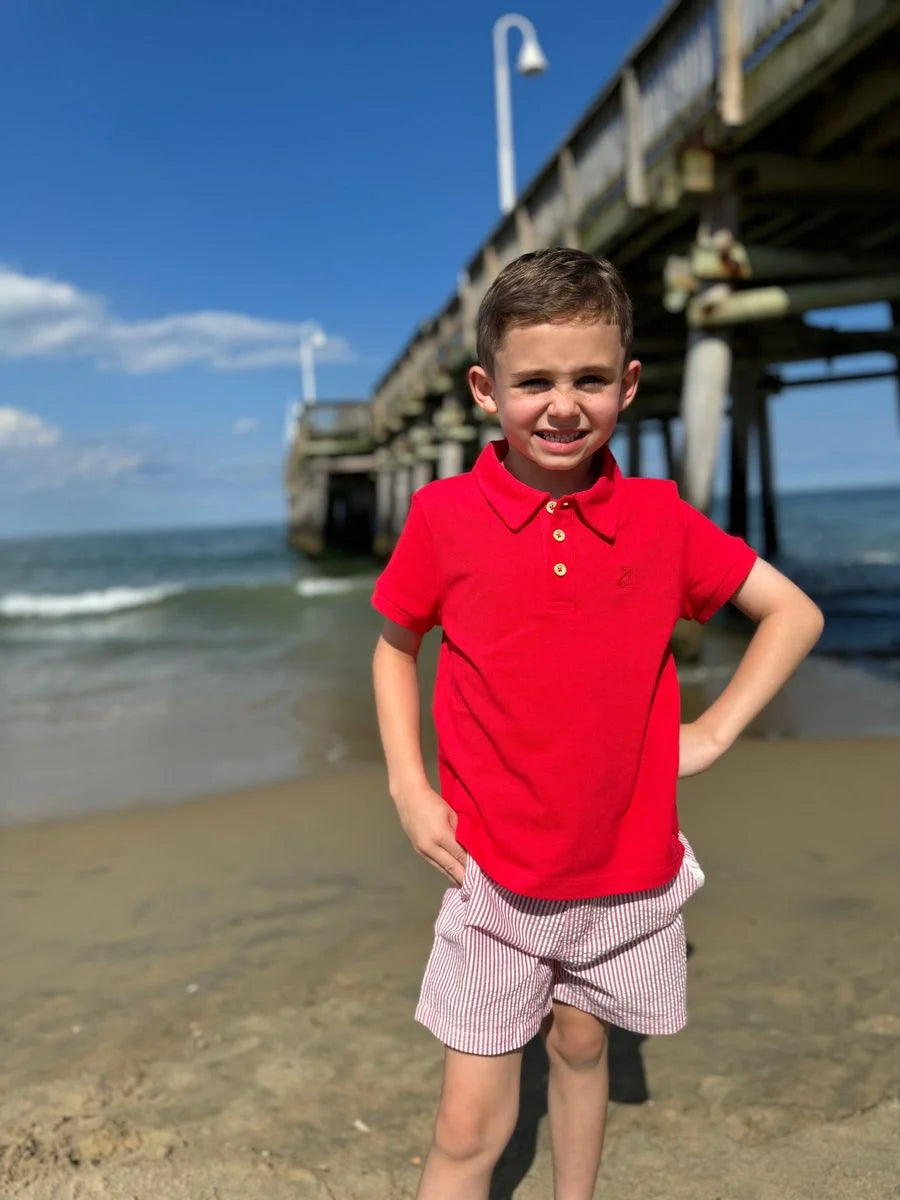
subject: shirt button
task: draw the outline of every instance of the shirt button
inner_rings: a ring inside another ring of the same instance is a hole
[[[553,531],[552,537],[557,541],[562,542],[565,538],[565,533],[562,529],[557,529]]]
[[[565,576],[567,572],[567,567],[561,563],[556,563],[553,569],[556,575],[560,577]]]
[[[556,510],[557,504],[556,500],[551,500],[546,503],[546,511],[552,514]]]
[[[570,506],[570,502],[566,501],[562,501],[560,506],[564,509],[568,509]]]

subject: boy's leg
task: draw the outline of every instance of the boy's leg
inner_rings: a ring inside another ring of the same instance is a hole
[[[555,1200],[592,1200],[602,1153],[608,1097],[607,1023],[570,1005],[554,1000],[552,1014],[546,1019],[543,1029],[550,1066],[548,1093],[548,1112],[552,1146]]]
[[[522,1049],[493,1057],[461,1053],[446,1047],[444,1073],[433,1141],[417,1193],[417,1200],[488,1200],[492,1172],[515,1127],[518,1111]]]

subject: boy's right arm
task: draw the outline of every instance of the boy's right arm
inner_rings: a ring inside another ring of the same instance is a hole
[[[398,812],[402,826],[418,854],[457,884],[462,884],[466,853],[455,839],[456,815],[429,783],[423,761],[419,726],[420,708],[417,662],[421,636],[387,619],[375,650],[373,673],[378,722],[388,771],[389,790]]]

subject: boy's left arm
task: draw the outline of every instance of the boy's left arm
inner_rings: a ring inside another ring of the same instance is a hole
[[[731,602],[756,623],[758,627],[729,683],[720,695],[696,721],[681,726],[679,777],[694,775],[707,769],[729,748],[741,733],[783,686],[818,640],[824,625],[822,613],[808,596],[769,563],[758,559]]]

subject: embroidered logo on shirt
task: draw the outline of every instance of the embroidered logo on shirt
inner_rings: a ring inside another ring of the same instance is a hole
[[[630,565],[621,567],[617,585],[620,588],[627,588],[633,585],[634,579],[634,568]]]

